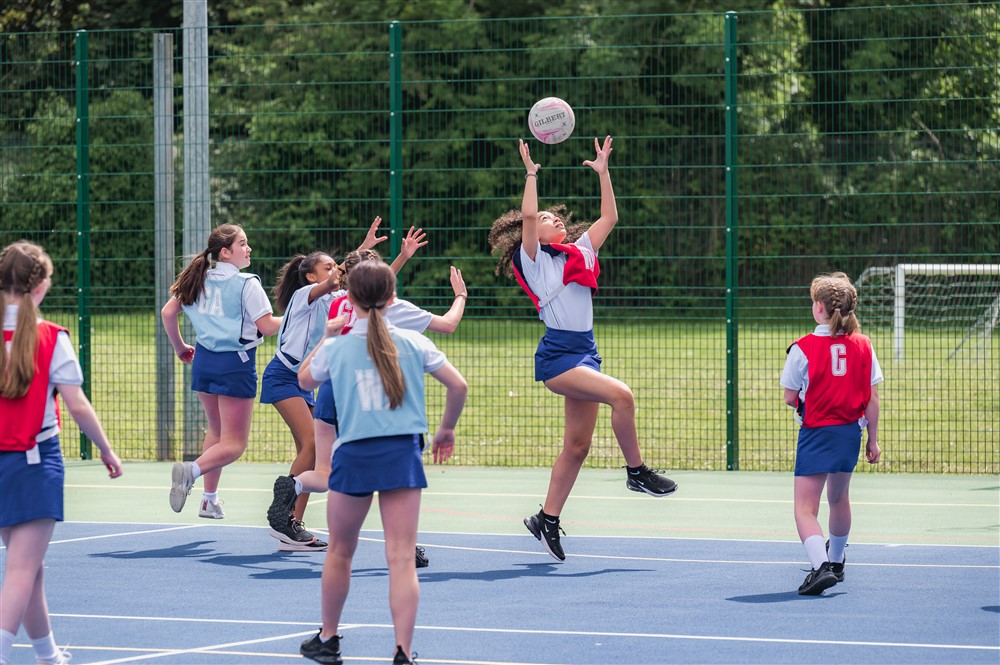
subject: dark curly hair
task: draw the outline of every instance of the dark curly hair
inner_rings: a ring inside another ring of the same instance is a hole
[[[494,222],[489,233],[488,240],[492,253],[498,259],[494,274],[498,276],[502,273],[509,278],[513,277],[512,265],[513,256],[520,248],[523,219],[521,210],[514,208],[505,213]],[[546,210],[562,220],[567,232],[566,241],[572,243],[581,237],[589,225],[587,221],[573,222],[572,214],[565,205],[557,205]]]

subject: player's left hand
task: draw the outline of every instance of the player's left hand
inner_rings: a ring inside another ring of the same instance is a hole
[[[432,448],[432,454],[434,463],[444,463],[451,457],[454,451],[455,441],[455,430],[441,427],[435,433]]]
[[[870,437],[866,445],[866,459],[868,463],[873,464],[880,462],[881,450],[877,442],[873,441]]]
[[[584,160],[583,165],[591,167],[599,174],[607,173],[609,165],[608,161],[612,150],[612,146],[613,138],[607,135],[602,146],[596,137],[594,140],[596,155],[593,160]]]
[[[100,456],[102,462],[108,470],[110,479],[119,477],[123,474],[122,463],[116,454],[112,450],[102,451]]]

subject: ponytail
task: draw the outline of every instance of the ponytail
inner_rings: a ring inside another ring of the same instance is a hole
[[[18,300],[18,313],[9,355],[5,344],[0,339],[0,396],[15,399],[26,395],[35,373],[35,359],[38,336],[38,320],[39,314],[30,292],[51,276],[53,268],[51,260],[40,246],[26,241],[21,241],[6,247],[0,255],[0,319],[4,315],[10,296]]]
[[[170,288],[170,293],[183,305],[188,306],[193,305],[201,294],[204,286],[205,273],[211,266],[212,261],[218,261],[220,253],[223,248],[229,248],[242,230],[240,226],[232,224],[222,224],[214,229],[209,237],[207,248],[193,257],[188,266],[184,269]]]
[[[382,261],[363,261],[352,269],[350,291],[351,299],[357,307],[368,312],[367,352],[378,372],[391,409],[396,409],[402,404],[406,390],[405,380],[399,362],[398,350],[389,332],[384,317],[384,311],[395,291],[396,280],[392,270]]]

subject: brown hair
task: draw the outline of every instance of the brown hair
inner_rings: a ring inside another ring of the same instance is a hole
[[[385,310],[395,291],[397,278],[388,265],[381,261],[361,261],[351,272],[350,297],[355,306],[368,312],[367,351],[378,372],[392,409],[398,408],[402,403],[406,388],[405,381],[398,361],[398,350],[390,335],[384,318]]]
[[[342,266],[344,273],[342,280],[342,287],[350,291],[349,280],[349,276],[352,270],[362,262],[369,261],[384,262],[379,253],[373,249],[368,248],[351,251],[345,257]]]
[[[30,292],[52,275],[53,265],[50,258],[41,246],[27,241],[20,241],[7,246],[0,254],[0,319],[3,318],[9,295],[20,302],[9,359],[5,343],[0,338],[0,396],[7,398],[21,398],[27,393],[35,372],[35,357],[38,335],[37,319],[38,313]]]
[[[316,251],[307,255],[297,254],[280,269],[277,281],[272,291],[278,310],[283,312],[288,305],[294,292],[298,289],[309,284],[306,276],[314,272],[316,265],[325,259],[330,259],[326,252]]]
[[[505,213],[494,222],[489,233],[488,242],[491,248],[491,253],[498,257],[497,263],[494,274],[498,276],[502,273],[508,277],[513,277],[512,264],[514,254],[518,251],[521,244],[523,217],[520,209],[511,209]],[[546,210],[564,222],[567,233],[565,242],[571,243],[580,238],[588,226],[588,222],[572,222],[572,214],[564,205],[557,205]]]
[[[855,313],[858,300],[856,289],[846,274],[842,272],[836,272],[826,275],[820,275],[813,279],[810,288],[810,294],[813,301],[822,303],[830,320],[829,328],[832,336],[842,332],[849,335],[860,330],[860,324]]]
[[[240,226],[231,224],[222,224],[214,229],[209,236],[207,248],[199,254],[195,255],[170,288],[170,293],[179,300],[182,305],[193,305],[203,290],[205,273],[210,267],[212,261],[218,261],[222,249],[231,247],[243,230]]]

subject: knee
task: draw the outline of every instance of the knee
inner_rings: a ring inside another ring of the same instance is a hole
[[[614,411],[623,412],[634,413],[635,405],[635,399],[632,390],[626,385],[622,383],[612,396],[612,401],[611,406]]]
[[[575,462],[582,462],[588,456],[592,441],[592,437],[585,437],[581,435],[567,435],[564,441],[564,445],[563,454]]]

